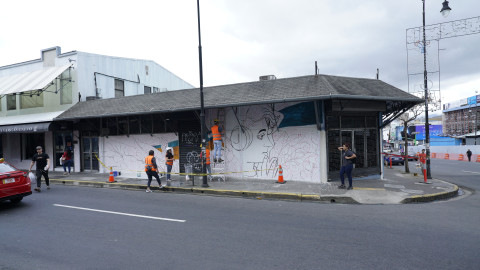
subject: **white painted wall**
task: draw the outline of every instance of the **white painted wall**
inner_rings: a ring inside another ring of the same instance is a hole
[[[278,180],[278,166],[282,165],[284,179],[290,181],[327,182],[326,165],[326,150],[321,154],[321,135],[315,125],[278,128],[283,119],[283,114],[278,111],[296,103],[285,103],[277,104],[273,108],[269,105],[255,105],[236,108],[236,117],[233,108],[225,108],[224,141],[225,148],[222,154],[226,167],[226,172],[233,172],[248,171],[243,173],[229,174],[230,177],[265,179]],[[220,118],[223,114],[217,110],[209,110],[207,114],[207,125],[210,129],[213,124],[213,119]],[[325,164],[321,170],[322,159]],[[323,140],[326,146],[326,137]],[[325,158],[320,159],[321,155]]]
[[[169,142],[177,141],[178,137],[173,133],[166,133],[162,134],[153,134],[153,136],[146,134],[142,135],[116,136],[103,137],[99,139],[100,159],[107,167],[113,167],[113,171],[120,171],[122,177],[137,178],[147,178],[144,170],[145,162],[144,164],[145,158],[150,150],[154,150],[157,163],[160,171],[166,171],[165,160],[166,149]],[[179,172],[179,162],[176,160],[173,167],[172,172]],[[109,172],[109,169],[105,168],[100,163],[100,172]],[[157,144],[162,146],[162,152],[154,148]]]
[[[294,103],[275,105],[275,109],[267,105],[259,105],[240,107],[237,111],[237,119],[232,108],[225,109],[224,117],[219,116],[219,110],[207,110],[207,125],[209,129],[213,124],[213,119],[218,117],[225,120],[224,143],[225,147],[222,152],[222,157],[225,161],[225,172],[242,172],[227,175],[227,177],[278,180],[278,165],[282,166],[285,181],[301,181],[318,183],[327,181],[327,172],[326,133],[318,131],[315,125],[301,126],[294,126],[278,128],[283,118],[279,110],[294,104]],[[178,137],[172,133],[148,135],[112,136],[101,138],[99,142],[100,156],[101,161],[108,167],[112,166],[114,170],[121,171],[122,176],[145,178],[144,167],[144,159],[148,154],[148,150],[154,150],[161,171],[165,171],[165,150],[169,142],[177,141]],[[174,164],[173,172],[179,172],[179,164],[177,160]],[[156,150],[153,145],[162,145],[163,153]],[[108,169],[101,168],[101,172],[108,172]]]

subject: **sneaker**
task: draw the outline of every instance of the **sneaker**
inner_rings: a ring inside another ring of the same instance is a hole
[[[68,175],[68,173],[66,172],[64,172],[63,175]]]
[[[218,160],[219,164],[220,163],[224,161],[224,159],[223,161],[220,157]]]
[[[354,187],[350,186],[346,189],[348,190],[352,190],[353,188]]]
[[[146,193],[151,193],[153,191],[147,188],[146,191]]]
[[[35,191],[40,192],[41,192],[41,189],[37,187],[38,188],[34,188]]]
[[[159,185],[159,189],[161,189],[165,188],[165,185]]]
[[[341,189],[345,189],[346,187],[346,186],[342,184],[343,185],[339,185],[338,188]]]
[[[47,189],[50,189],[50,186],[47,186]]]

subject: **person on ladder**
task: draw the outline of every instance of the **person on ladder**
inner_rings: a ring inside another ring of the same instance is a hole
[[[211,127],[211,131],[213,138],[214,148],[213,155],[213,159],[215,163],[219,162],[220,163],[224,161],[221,158],[222,143],[222,139],[221,132],[223,132],[223,128],[218,126],[219,122],[219,120],[215,118],[214,123],[215,124]]]

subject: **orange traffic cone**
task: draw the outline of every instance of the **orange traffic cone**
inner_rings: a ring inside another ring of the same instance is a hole
[[[111,183],[118,182],[114,180],[114,176],[113,174],[112,167],[110,167],[110,172],[109,179],[108,183]]]
[[[283,174],[283,170],[281,166],[282,165],[279,165],[279,169],[278,180],[276,183],[278,183],[283,184],[287,182],[285,180],[284,182]]]

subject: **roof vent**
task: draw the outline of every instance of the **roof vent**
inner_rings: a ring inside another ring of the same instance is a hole
[[[260,76],[259,79],[260,81],[271,80],[275,80],[276,78],[276,76],[274,75],[263,75],[265,76]]]

